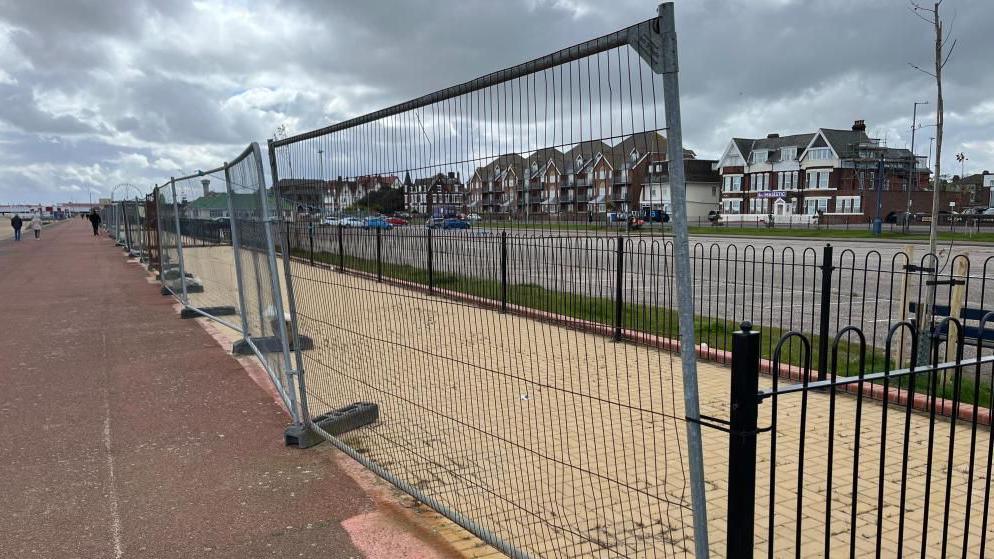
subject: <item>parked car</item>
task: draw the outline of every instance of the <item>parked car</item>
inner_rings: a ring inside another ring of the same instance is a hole
[[[470,229],[471,225],[468,221],[456,218],[431,218],[426,223],[426,227],[433,229],[441,229],[445,230],[456,229]]]
[[[344,227],[359,228],[364,226],[364,220],[359,218],[353,217],[345,217],[340,219],[339,224]]]
[[[340,218],[332,216],[327,216],[322,220],[323,225],[336,226],[340,224]]]
[[[378,217],[370,217],[364,219],[363,227],[368,230],[371,229],[383,229],[388,230],[393,228],[393,225],[389,223],[386,219]]]
[[[408,225],[408,221],[399,217],[392,216],[386,218],[386,222],[394,226],[401,226]]]
[[[483,218],[478,214],[476,213],[472,213],[467,216],[466,215],[466,220],[473,222],[479,221]]]
[[[987,216],[994,215],[994,206],[983,211],[983,215],[989,215]]]

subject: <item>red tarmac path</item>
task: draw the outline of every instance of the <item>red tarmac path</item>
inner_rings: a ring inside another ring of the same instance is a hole
[[[41,240],[0,241],[0,557],[152,557],[156,558],[189,557],[451,557],[453,552],[384,497],[382,489],[349,474],[340,454],[326,445],[305,451],[281,445],[287,414],[195,320],[179,320],[171,298],[162,297],[137,264],[129,263],[106,236],[93,237],[86,222],[71,220],[43,231]]]

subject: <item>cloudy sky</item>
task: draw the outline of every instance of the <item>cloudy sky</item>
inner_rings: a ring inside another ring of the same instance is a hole
[[[643,0],[374,0],[231,2],[164,0],[0,0],[0,203],[80,201],[107,195],[115,184],[130,182],[147,189],[166,178],[213,166],[236,155],[251,140],[263,143],[281,123],[295,133],[324,126],[598,36],[654,15],[655,3]],[[931,30],[909,10],[907,0],[677,0],[685,143],[701,156],[717,157],[731,136],[750,137],[810,131],[818,127],[848,128],[854,119],[865,119],[870,133],[899,148],[909,145],[913,101],[929,100],[920,121],[934,120],[934,81],[908,64],[930,65]],[[968,156],[967,173],[994,168],[994,0],[944,0],[943,11],[958,45],[946,70],[945,170],[960,172],[952,154],[962,151]],[[918,152],[925,155],[933,127],[918,132]]]

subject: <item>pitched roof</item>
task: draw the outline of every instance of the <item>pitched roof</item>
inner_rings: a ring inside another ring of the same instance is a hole
[[[870,139],[864,131],[828,129],[823,128],[819,130],[830,146],[841,158],[851,157],[858,154],[858,145],[870,142]]]
[[[477,168],[476,172],[480,177],[484,181],[500,179],[509,167],[517,169],[520,175],[520,170],[527,168],[526,160],[522,156],[515,153],[501,155],[492,161],[481,167]]]

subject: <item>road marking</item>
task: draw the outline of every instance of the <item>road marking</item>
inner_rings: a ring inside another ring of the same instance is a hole
[[[123,558],[123,549],[121,537],[121,523],[119,509],[119,502],[116,487],[116,481],[111,440],[111,423],[109,401],[106,382],[103,393],[105,416],[103,434],[103,439],[108,471],[109,486],[108,495],[110,503],[111,525],[112,540],[115,559]],[[102,335],[104,353],[105,359],[107,346],[106,339],[106,334]]]

